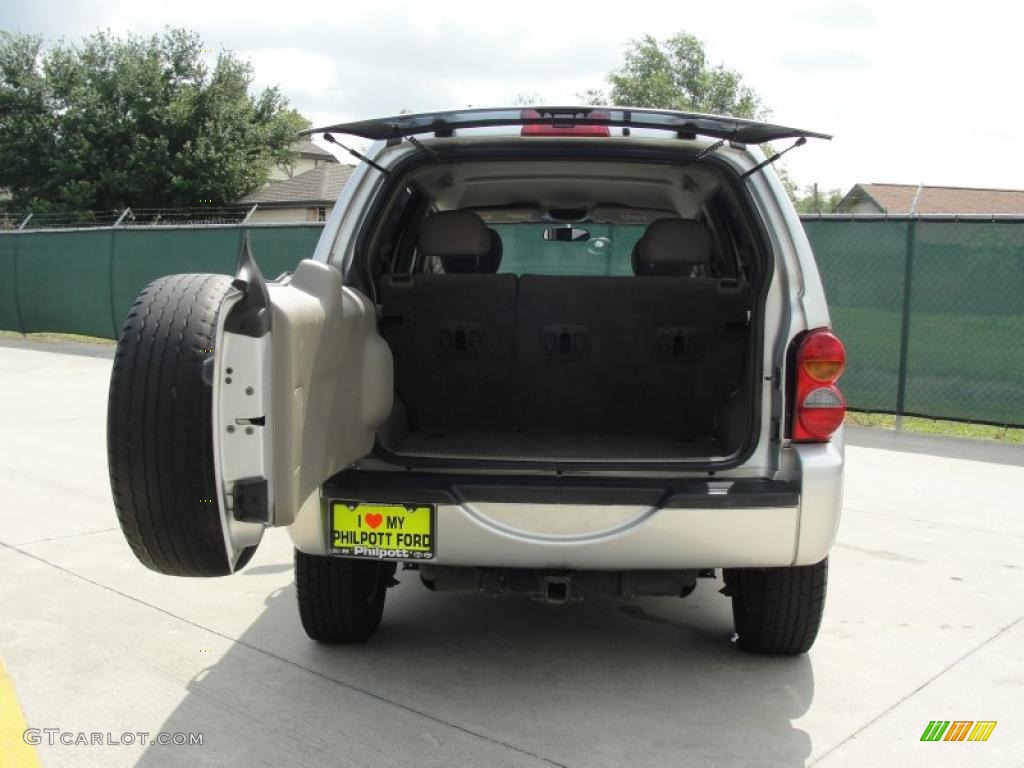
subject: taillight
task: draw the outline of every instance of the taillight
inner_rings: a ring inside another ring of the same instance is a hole
[[[822,328],[810,331],[798,340],[795,358],[795,379],[791,436],[795,442],[827,442],[843,423],[846,407],[845,401],[836,384],[844,369],[846,360],[845,348],[831,330]]]
[[[521,136],[583,136],[610,137],[610,131],[608,125],[576,124],[577,114],[567,114],[563,116],[553,112],[549,117],[536,110],[524,108],[521,112],[521,118],[533,120],[549,119],[549,122],[524,124],[521,130]],[[585,115],[590,118],[607,119],[611,116],[606,111],[594,110]]]

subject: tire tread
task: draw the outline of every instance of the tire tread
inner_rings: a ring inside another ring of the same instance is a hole
[[[726,583],[733,602],[733,611],[739,645],[746,650],[758,653],[776,655],[792,655],[804,653],[812,647],[820,628],[827,591],[828,558],[812,565],[757,569],[732,569],[725,572]]]
[[[325,643],[363,643],[372,636],[381,622],[387,588],[393,583],[395,564],[325,556],[308,555],[295,549],[295,568],[296,590],[299,612],[304,629],[310,638]]]
[[[125,319],[115,354],[108,400],[108,464],[113,498],[120,526],[133,553],[146,567],[162,573],[183,576],[224,576],[232,571],[224,546],[215,483],[212,428],[212,390],[202,379],[203,361],[213,353],[220,306],[230,287],[230,278],[223,275],[188,274],[167,276],[150,283],[137,298]]]

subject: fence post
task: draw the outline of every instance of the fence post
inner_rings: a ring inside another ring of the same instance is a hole
[[[117,231],[116,226],[110,229],[110,246],[109,261],[108,284],[110,299],[110,312],[112,336],[115,340],[119,338],[120,325],[115,306],[116,304],[114,295],[115,273],[115,263]]]
[[[18,326],[18,331],[23,335],[27,334],[24,322],[21,304],[21,300],[19,282],[19,247],[21,239],[26,235],[21,234],[20,227],[18,231],[9,235],[14,238],[14,245],[12,279],[14,286],[15,309]],[[28,214],[30,219],[32,214]],[[27,218],[23,224],[27,222]]]
[[[905,268],[900,341],[900,350],[898,374],[895,425],[897,430],[902,429],[905,404],[908,363],[909,329],[911,313],[911,306],[912,284],[917,218],[910,218],[908,222],[907,241],[905,257]]]

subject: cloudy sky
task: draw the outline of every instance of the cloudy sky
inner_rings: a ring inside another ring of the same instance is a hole
[[[606,72],[620,65],[625,42],[646,33],[663,37],[684,29],[705,40],[710,59],[740,71],[769,107],[774,121],[835,134],[833,142],[812,142],[787,156],[787,166],[798,183],[847,188],[855,182],[890,182],[1024,188],[1024,166],[1017,142],[1024,116],[1020,79],[1023,11],[1005,0],[902,2],[895,0],[778,0],[774,3],[712,2],[587,2],[519,0],[496,7],[484,1],[270,2],[259,0],[179,0],[163,3],[117,0],[35,3],[7,0],[0,10],[1,29],[73,39],[103,27],[118,32],[151,33],[168,25],[194,28],[211,48],[229,48],[252,62],[259,85],[278,84],[294,105],[317,124],[391,113],[510,103],[518,94],[539,94],[545,103],[573,103],[581,89],[603,86]]]

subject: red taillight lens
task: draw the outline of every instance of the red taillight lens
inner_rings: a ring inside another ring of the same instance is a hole
[[[532,123],[524,125],[521,130],[521,136],[583,136],[610,137],[610,131],[608,125],[576,124],[573,116],[566,116],[561,118],[557,115],[553,115],[550,122],[544,123]],[[546,117],[536,110],[530,109],[523,109],[520,116],[525,119],[539,120]],[[609,114],[605,111],[597,110],[589,113],[589,118],[605,119],[609,118]]]
[[[845,350],[838,338],[828,329],[816,329],[803,336],[798,342],[795,358],[795,373],[792,439],[798,442],[827,442],[840,427],[844,419],[846,407],[844,398],[835,383],[844,370],[846,358]]]
[[[818,329],[807,334],[801,341],[799,352],[799,361],[802,371],[815,381],[833,383],[839,378],[845,365],[845,350],[841,342],[830,330]]]

